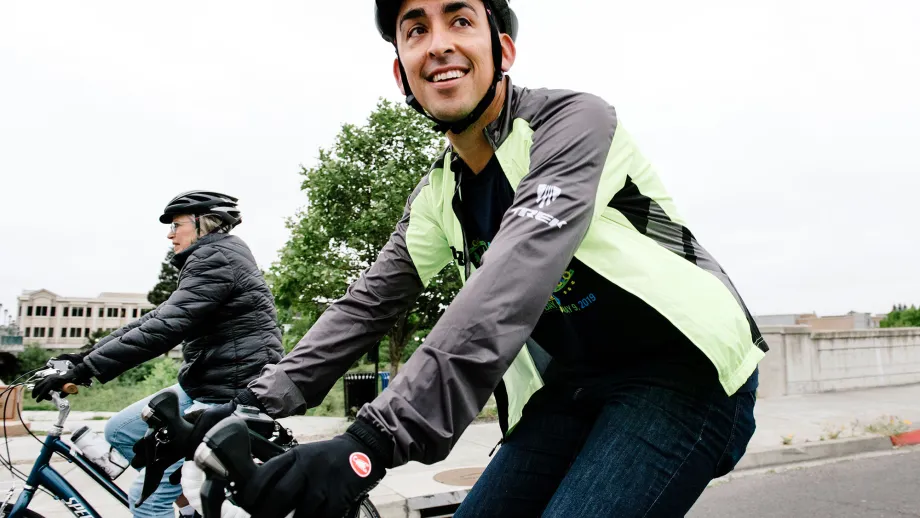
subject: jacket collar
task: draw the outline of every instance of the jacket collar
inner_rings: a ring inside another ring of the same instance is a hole
[[[506,87],[506,93],[502,110],[497,118],[489,124],[483,129],[483,133],[492,146],[493,151],[497,151],[510,134],[512,129],[514,106],[518,100],[518,96],[524,89],[514,87],[510,76],[505,75]],[[455,154],[451,145],[449,144],[442,159],[450,160],[449,168],[454,174],[455,182],[459,181],[460,173],[458,165],[453,162],[459,159],[459,155]]]
[[[229,237],[229,234],[217,233],[212,233],[201,237],[186,249],[173,257],[171,262],[176,268],[181,270],[188,259],[197,249],[208,244],[216,242]]]
[[[484,133],[486,137],[492,145],[493,150],[497,150],[511,133],[514,109],[514,105],[518,100],[517,98],[521,90],[520,87],[516,89],[512,83],[511,76],[505,76],[506,86],[506,92],[503,109],[497,118],[484,128]]]

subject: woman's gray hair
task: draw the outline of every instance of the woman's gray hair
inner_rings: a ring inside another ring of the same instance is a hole
[[[224,221],[219,217],[214,215],[206,214],[198,217],[199,221],[199,226],[202,236],[211,233],[229,233],[232,227],[224,223]]]

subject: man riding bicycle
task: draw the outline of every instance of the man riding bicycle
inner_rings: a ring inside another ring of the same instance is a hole
[[[504,444],[456,512],[457,517],[555,516],[682,517],[712,479],[733,470],[753,433],[757,366],[767,347],[727,274],[688,229],[650,163],[643,157],[610,105],[589,93],[516,87],[505,74],[514,63],[517,18],[505,0],[376,0],[378,31],[397,51],[392,73],[409,104],[436,122],[451,144],[410,196],[402,219],[375,263],[322,315],[289,356],[269,367],[234,402],[206,410],[195,426],[198,438],[239,404],[257,405],[275,418],[300,413],[319,404],[335,382],[361,354],[372,348],[439,270],[454,261],[466,283],[391,386],[361,410],[345,435],[298,447],[266,463],[237,491],[237,502],[256,516],[339,516],[382,478],[386,470],[413,460],[429,464],[443,459],[494,392],[499,408]]]
[[[283,354],[273,297],[247,245],[229,232],[242,221],[236,198],[210,191],[190,191],[178,195],[168,203],[158,220],[171,226],[167,237],[172,242],[175,255],[171,263],[179,269],[178,286],[165,302],[139,319],[105,337],[90,351],[58,356],[71,362],[76,366],[65,375],[47,377],[36,385],[33,394],[37,400],[50,399],[50,390],[59,391],[66,382],[85,383],[93,376],[105,384],[127,370],[165,353],[183,341],[183,361],[177,385],[164,389],[176,392],[183,412],[231,400],[254,379],[265,365],[277,363]],[[134,457],[133,446],[146,432],[147,426],[140,413],[154,394],[129,406],[110,419],[105,428],[106,439],[130,461]],[[138,518],[174,517],[173,504],[181,494],[181,487],[169,483],[169,476],[182,466],[179,462],[166,469],[156,490],[141,506],[133,506],[140,498],[145,476],[138,477],[129,492],[133,515]],[[183,498],[178,501],[182,516],[192,516],[194,511]]]

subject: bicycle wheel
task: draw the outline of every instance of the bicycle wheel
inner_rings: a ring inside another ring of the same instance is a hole
[[[380,515],[375,506],[371,503],[370,499],[365,498],[362,502],[359,509],[358,518],[380,518]]]
[[[23,514],[23,518],[44,518],[44,516],[33,511],[27,509]],[[11,503],[0,515],[0,518],[8,518],[12,505]]]

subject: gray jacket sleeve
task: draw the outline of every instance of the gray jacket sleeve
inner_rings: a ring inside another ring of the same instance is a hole
[[[345,295],[327,308],[293,350],[277,364],[265,366],[260,377],[248,386],[256,395],[265,410],[274,417],[302,414],[309,408],[319,405],[337,380],[360,356],[377,344],[401,315],[409,309],[423,289],[423,285],[407,250],[405,238],[409,220],[410,200],[403,217],[373,265],[350,286]]]
[[[234,273],[223,253],[214,248],[208,248],[200,253],[196,251],[187,261],[180,275],[178,287],[153,315],[146,314],[140,325],[94,349],[82,360],[100,382],[105,383],[127,370],[167,352],[180,343],[191,329],[218,309],[231,293],[235,282]]]
[[[583,94],[574,94],[546,112],[545,119],[530,121],[534,130],[530,170],[519,185],[511,208],[504,215],[500,229],[478,268],[392,384],[371,403],[363,407],[358,416],[394,438],[394,466],[413,460],[429,464],[443,459],[487,401],[537,323],[553,289],[583,239],[592,220],[596,192],[615,131],[616,117],[612,107],[598,98]],[[537,196],[548,188],[558,189],[558,198],[541,208]]]

